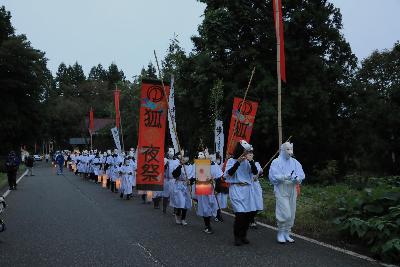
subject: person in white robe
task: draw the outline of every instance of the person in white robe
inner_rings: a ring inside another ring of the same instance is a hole
[[[126,197],[128,201],[132,196],[133,176],[134,170],[129,158],[124,159],[124,164],[120,167],[118,169],[121,176],[122,181],[121,182],[121,190],[120,197],[122,198]]]
[[[239,246],[243,244],[249,244],[249,240],[247,238],[247,233],[249,226],[249,220],[251,212],[256,210],[255,206],[252,202],[253,198],[252,194],[254,194],[252,184],[254,175],[258,173],[257,168],[253,159],[252,146],[244,140],[240,140],[236,145],[233,153],[233,157],[227,161],[226,167],[224,175],[226,182],[230,184],[229,191],[229,195],[231,202],[231,204],[235,214],[234,229],[234,245]]]
[[[118,150],[116,149],[115,148],[114,153],[112,159],[112,164],[110,172],[111,190],[112,192],[117,193],[118,193],[118,191],[116,183],[117,179],[120,179],[120,175],[119,174],[118,169],[122,164],[123,162],[123,158],[118,154]]]
[[[95,179],[94,181],[97,183],[99,179],[97,177],[101,175],[101,171],[102,159],[99,153],[97,151],[97,153],[93,159],[92,160],[92,164],[93,172]]]
[[[107,189],[110,189],[111,185],[111,177],[112,169],[114,161],[114,159],[112,155],[111,150],[107,150],[107,155],[105,161],[105,170],[107,177],[107,183],[106,185]]]
[[[262,175],[263,174],[263,170],[259,162],[255,162],[255,164],[257,168],[258,173],[257,174],[253,176],[253,180],[252,184],[253,190],[253,194],[252,194],[254,205],[256,210],[251,212],[249,227],[255,229],[257,229],[257,225],[255,221],[255,216],[264,209],[263,198],[263,194],[261,185],[259,179]]]
[[[219,209],[219,204],[215,194],[214,193],[214,185],[211,185],[213,189],[211,195],[196,195],[197,201],[197,212],[196,210],[197,215],[203,217],[205,228],[203,232],[207,234],[212,234],[213,232],[211,225],[211,217],[216,217]],[[214,183],[214,180],[222,177],[223,173],[220,167],[213,161],[211,161],[210,172],[210,176],[211,180],[210,183]],[[207,149],[203,152],[198,152],[198,159],[209,159],[211,160],[211,156],[209,154]],[[196,166],[193,167],[196,168]]]
[[[172,171],[172,174],[175,179],[173,186],[172,193],[172,202],[175,209],[176,207],[175,220],[176,224],[187,225],[186,218],[188,208],[189,210],[192,206],[192,203],[190,185],[190,179],[194,177],[194,169],[193,165],[189,163],[188,153],[180,153],[184,157],[180,160],[180,164]]]
[[[294,224],[296,209],[297,193],[296,186],[301,183],[306,178],[301,164],[297,160],[293,158],[293,143],[286,142],[281,145],[279,157],[272,161],[269,171],[269,180],[274,186],[274,192],[276,200],[276,217],[278,229],[277,238],[277,242],[283,244],[287,242],[292,243],[295,241],[290,236],[291,229]]]
[[[229,186],[224,180],[223,176],[215,178],[215,191],[217,200],[219,205],[219,209],[217,211],[217,216],[215,217],[215,221],[218,222],[222,222],[224,221],[222,215],[222,209],[226,209],[228,205],[227,206],[228,202]],[[222,170],[224,164],[221,160],[221,156],[217,152],[215,155],[211,155],[211,160],[216,163],[217,166]]]

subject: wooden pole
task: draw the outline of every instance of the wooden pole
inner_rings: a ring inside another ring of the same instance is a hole
[[[279,150],[282,143],[283,136],[282,131],[282,116],[281,109],[282,111],[281,103],[282,99],[281,92],[281,82],[280,55],[280,32],[279,11],[279,0],[274,0],[275,2],[275,15],[276,13],[275,20],[276,35],[277,43],[277,69],[278,89],[278,119],[277,117],[278,123],[278,148]]]
[[[154,51],[154,54],[158,71],[160,76],[160,78],[162,85],[163,91],[167,106],[168,116],[171,117],[171,112],[168,99],[165,88],[163,80],[159,66],[158,60],[155,49]],[[183,160],[183,157],[181,148],[178,136],[175,125],[175,123],[172,123],[174,133],[175,133],[177,143],[180,155],[181,155],[181,160]],[[184,163],[183,166],[185,177],[187,181],[189,180],[188,177]],[[191,190],[191,187],[190,188]]]
[[[242,109],[244,105],[243,105],[246,99],[248,91],[250,87],[253,77],[253,76],[255,72],[255,66],[252,71],[250,79],[246,90],[242,102],[239,112],[240,115],[242,110]],[[226,150],[226,161],[228,158],[228,152],[231,146],[236,129],[237,128],[238,118],[237,118],[235,122],[234,128]]]
[[[125,151],[124,143],[124,139],[123,130],[122,121],[120,117],[120,122],[121,134],[122,148],[123,151]]]
[[[92,139],[93,134],[91,132],[90,134],[90,146],[92,151],[93,149],[93,137]]]

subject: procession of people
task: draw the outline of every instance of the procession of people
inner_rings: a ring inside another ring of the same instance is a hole
[[[162,207],[163,214],[167,213],[168,207],[173,215],[176,224],[184,226],[188,224],[188,211],[194,209],[197,216],[202,217],[204,224],[203,232],[207,234],[213,234],[212,221],[219,223],[224,222],[221,211],[225,209],[229,212],[231,211],[236,215],[233,226],[234,240],[234,245],[238,246],[251,243],[246,236],[249,228],[256,228],[255,215],[263,210],[264,204],[262,189],[260,182],[264,174],[263,169],[254,157],[253,146],[244,140],[240,140],[235,145],[234,152],[225,163],[218,161],[218,155],[211,153],[206,149],[199,151],[194,159],[189,158],[188,152],[175,152],[172,147],[168,148],[164,160],[163,191],[153,191],[150,195],[155,209]],[[66,166],[77,175],[84,179],[100,185],[114,193],[118,193],[122,200],[130,200],[136,196],[142,196],[146,204],[149,191],[135,190],[137,170],[137,152],[132,148],[127,153],[116,149],[103,152],[97,150],[68,152],[57,151],[53,158],[58,166],[58,174],[62,174],[61,159],[67,158]],[[270,167],[268,177],[273,186],[276,199],[276,219],[278,227],[277,242],[282,243],[290,243],[295,242],[290,235],[294,222],[296,209],[297,187],[305,177],[301,164],[293,156],[293,143],[285,142],[281,147],[278,158],[273,161]],[[199,159],[209,162],[208,183],[213,186],[210,194],[206,195],[198,193],[195,184],[200,183],[196,173],[197,166],[195,162]]]

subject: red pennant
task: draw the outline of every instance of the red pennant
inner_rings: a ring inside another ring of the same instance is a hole
[[[92,134],[94,131],[94,112],[92,107],[89,114],[89,132]]]
[[[280,67],[281,77],[282,81],[286,82],[286,72],[285,61],[284,40],[284,32],[282,14],[282,4],[281,0],[276,0],[272,0],[273,4],[273,10],[276,33],[276,38],[278,43],[279,41],[280,45]],[[278,11],[278,16],[279,22],[277,26],[276,19],[276,14]],[[278,2],[278,7],[276,7],[276,1]]]

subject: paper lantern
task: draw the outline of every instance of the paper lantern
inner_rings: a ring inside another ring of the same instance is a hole
[[[146,192],[147,198],[146,196],[147,202],[151,202],[153,197],[153,191],[148,191]]]
[[[102,187],[105,188],[107,187],[107,183],[108,175],[107,174],[103,174],[102,177]]]
[[[120,189],[121,185],[121,179],[119,178],[117,179],[116,180],[116,189]]]
[[[195,162],[195,166],[196,184],[195,191],[196,195],[211,195],[213,192],[213,188],[211,182],[210,184],[211,176],[211,161],[208,159],[196,159]]]
[[[98,181],[97,179],[98,183],[100,183],[102,182],[102,175],[98,175]]]
[[[196,184],[195,191],[196,195],[211,195],[213,192],[213,188],[211,184],[209,183],[197,182]]]

